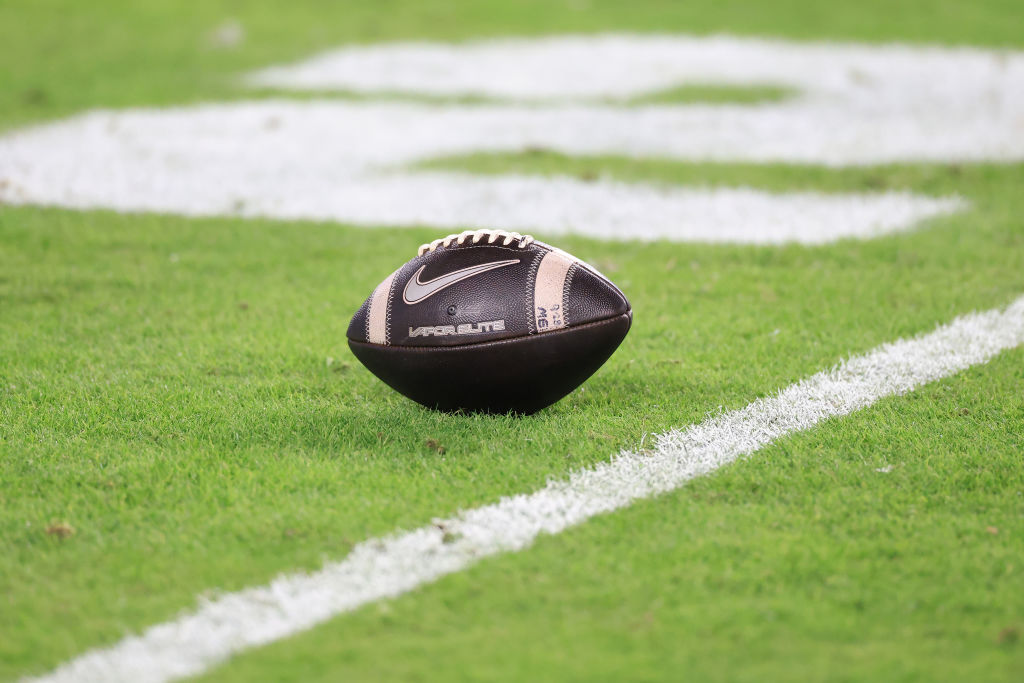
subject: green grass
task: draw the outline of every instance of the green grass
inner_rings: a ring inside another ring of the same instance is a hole
[[[642,434],[698,421],[713,410],[733,408],[879,343],[922,331],[965,311],[1001,306],[1024,292],[1024,165],[913,165],[850,169],[568,158],[538,149],[525,154],[438,160],[434,166],[663,182],[831,191],[902,189],[968,198],[973,208],[903,235],[817,248],[768,248],[559,240],[558,244],[598,266],[627,291],[637,316],[623,348],[581,391],[530,419],[441,415],[422,410],[383,387],[350,356],[344,341],[348,318],[374,285],[437,231],[235,219],[202,219],[0,206],[0,548],[0,680],[16,679],[179,613],[205,591],[235,589],[342,556],[362,539],[521,491],[639,443]],[[593,522],[518,556],[496,558],[463,575],[247,656],[211,674],[213,678],[429,678],[461,670],[465,677],[651,679],[1010,679],[1024,668],[1021,499],[1024,378],[1019,351],[950,380],[790,439],[669,496]],[[65,2],[33,0],[0,4],[0,127],[36,122],[87,108],[166,104],[253,96],[236,85],[239,72],[349,41],[605,30],[652,30],[1008,45],[1021,43],[1017,3],[834,3],[812,8],[785,1],[746,3],[412,2],[331,4]],[[771,99],[785,92],[712,90],[668,93],[679,101]],[[236,49],[213,48],[206,36],[229,17],[244,25],[247,39]]]
[[[531,419],[446,416],[425,411],[392,394],[351,359],[343,342],[348,316],[377,281],[431,232],[230,220],[204,220],[8,208],[0,223],[4,245],[2,356],[2,525],[6,554],[0,561],[8,608],[0,613],[0,675],[8,677],[45,667],[130,629],[170,617],[206,588],[235,589],[297,567],[315,567],[369,536],[425,523],[434,516],[540,486],[545,480],[637,444],[641,433],[699,420],[717,406],[736,407],[853,352],[924,329],[963,311],[1003,304],[1024,289],[1024,252],[1013,189],[1024,173],[1016,167],[979,174],[1002,177],[1004,205],[982,201],[1000,183],[977,182],[979,209],[908,235],[823,248],[738,248],[656,244],[611,245],[577,239],[562,244],[610,274],[631,295],[637,326],[619,353],[581,392]],[[45,532],[54,522],[72,525],[75,535],[62,540]],[[441,442],[443,455],[427,446],[427,438]]]
[[[106,0],[84,3],[74,0],[6,0],[0,4],[0,128],[72,114],[86,108],[173,104],[249,96],[235,83],[240,71],[301,57],[343,43],[426,38],[456,40],[484,37],[562,32],[615,31],[717,33],[792,37],[805,40],[836,39],[881,42],[896,40],[1009,47],[1022,44],[1020,3],[1015,0],[868,0],[840,3],[814,3],[798,0],[747,1],[598,0],[384,0],[377,2],[295,0],[290,2],[220,0],[183,4],[165,0]],[[236,21],[244,29],[244,40],[234,48],[217,47],[210,36],[227,21]]]
[[[693,186],[751,186],[775,192],[804,191],[868,193],[909,190],[936,195],[965,194],[975,203],[998,205],[1004,203],[1003,194],[1010,190],[1023,166],[1010,164],[897,164],[835,168],[774,163],[754,164],[699,162],[611,157],[570,157],[546,148],[533,148],[516,154],[484,153],[436,159],[420,163],[419,168],[466,171],[479,174],[516,173],[538,175],[567,175],[586,181],[605,176],[631,182],[663,183]]]
[[[629,98],[598,98],[593,101],[606,105],[636,106],[654,104],[752,104],[776,102],[792,97],[796,91],[779,86],[751,85],[724,85],[690,84]],[[391,101],[472,105],[506,103],[509,99],[472,95],[439,95],[385,91],[377,91],[370,93],[342,90],[293,90],[261,87],[249,88],[239,85],[238,93],[247,98],[283,98],[303,100]],[[572,100],[560,100],[555,98],[517,101],[522,106],[546,106]]]
[[[702,84],[690,84],[670,88],[656,92],[631,98],[626,102],[633,105],[664,104],[706,103],[721,104],[725,103],[748,104],[778,102],[791,97],[795,94],[792,90],[778,86],[734,86]]]
[[[904,397],[886,399],[867,411],[790,438],[679,491],[538,542],[529,552],[497,558],[401,599],[370,606],[319,629],[243,656],[201,680],[248,682],[270,671],[281,681],[384,680],[545,680],[856,681],[968,680],[1019,681],[1024,662],[1024,569],[1021,565],[1022,490],[1024,351],[1017,350],[985,366]]]

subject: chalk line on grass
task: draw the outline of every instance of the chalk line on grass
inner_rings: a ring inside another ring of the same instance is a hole
[[[290,88],[339,87],[374,93],[396,90],[437,95],[480,94],[517,100],[485,104],[268,100],[150,110],[94,112],[0,137],[0,202],[84,208],[342,221],[362,225],[424,225],[451,231],[469,226],[557,234],[577,233],[600,238],[777,244],[788,242],[819,244],[845,238],[868,238],[911,227],[922,220],[962,209],[966,201],[900,192],[874,194],[769,193],[743,188],[674,188],[650,184],[509,174],[488,176],[423,171],[416,164],[445,157],[545,149],[576,156],[606,155],[696,162],[821,164],[834,167],[895,162],[970,162],[1024,160],[1024,53],[975,49],[791,42],[727,37],[608,35],[472,42],[467,44],[392,44],[348,48],[292,66],[274,67],[248,77],[250,83]],[[755,104],[667,104],[626,107],[605,100],[633,96],[682,83],[776,85],[797,90],[798,96],[779,102]]]
[[[476,95],[549,106],[570,101],[605,104],[682,85],[779,86],[796,91],[798,96],[784,101],[749,105],[684,104],[617,110],[619,116],[632,118],[635,129],[650,128],[661,141],[654,154],[696,160],[815,163],[841,165],[911,161],[949,161],[1022,159],[1024,143],[1020,122],[1024,107],[1024,52],[975,48],[790,41],[729,36],[606,34],[479,40],[455,44],[423,42],[350,46],[315,56],[292,65],[271,67],[249,75],[250,84],[296,90],[332,88],[367,93],[403,92],[439,96]],[[615,140],[615,133],[603,126],[593,139]],[[602,124],[579,118],[582,130]]]
[[[930,197],[908,192],[860,193],[775,193],[746,188],[675,187],[601,179],[438,172],[398,168],[440,156],[484,150],[513,150],[538,145],[581,152],[628,151],[656,156],[676,142],[694,138],[672,124],[671,116],[649,114],[643,123],[632,113],[581,109],[550,111],[436,107],[402,104],[270,101],[146,111],[98,112],[0,137],[0,201],[91,209],[169,212],[195,216],[219,215],[338,221],[368,226],[407,225],[435,226],[449,232],[472,226],[556,235],[575,233],[597,238],[771,244],[787,243],[822,244],[845,238],[869,238],[914,227],[920,221],[962,210],[968,202],[955,197]]]
[[[479,94],[513,100],[482,103],[313,100],[266,100],[150,110],[94,112],[0,137],[0,202],[83,208],[342,221],[362,225],[424,225],[451,231],[470,226],[558,234],[577,233],[599,238],[776,244],[790,242],[821,244],[844,238],[867,238],[910,228],[924,219],[961,210],[967,203],[954,197],[936,198],[910,193],[769,193],[743,188],[670,187],[605,179],[430,172],[416,165],[437,158],[546,149],[569,155],[667,159],[689,162],[822,164],[830,167],[901,162],[976,162],[1024,160],[1024,53],[976,49],[791,42],[729,37],[608,35],[472,42],[465,44],[392,44],[348,48],[295,65],[269,68],[247,78],[251,84],[289,88],[338,87],[373,93],[400,91],[436,95]],[[755,104],[651,104],[627,107],[611,102],[681,84],[778,85],[799,92],[785,101]]]
[[[413,93],[435,96],[477,96],[543,103],[631,98],[685,84],[777,85],[817,94],[880,90],[889,96],[910,99],[943,97],[969,87],[981,94],[1024,76],[1021,51],[965,47],[794,40],[750,36],[629,33],[600,33],[478,39],[454,43],[431,41],[382,43],[344,46],[307,57],[291,64],[266,67],[249,74],[245,79],[251,86],[313,91],[336,90],[368,94]],[[995,96],[1021,99],[1021,93],[1004,92]]]
[[[881,398],[904,393],[977,364],[1024,343],[1024,300],[1021,296],[1006,309],[967,314],[924,335],[885,344],[737,410],[714,416],[699,424],[659,435],[649,451],[620,453],[610,461],[575,472],[565,480],[553,481],[534,493],[506,497],[493,504],[466,511],[417,530],[362,542],[344,559],[315,572],[279,576],[266,585],[207,599],[194,611],[103,648],[88,652],[34,681],[52,683],[100,681],[163,682],[201,673],[239,652],[282,639],[375,600],[396,596],[472,565],[484,557],[526,548],[541,534],[556,534],[592,517],[674,489],[792,433],[807,429],[825,420],[866,408]]]

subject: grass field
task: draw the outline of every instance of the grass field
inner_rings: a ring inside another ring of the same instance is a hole
[[[609,274],[631,299],[636,323],[624,345],[580,392],[530,418],[447,415],[426,411],[390,391],[359,365],[344,344],[349,317],[379,280],[441,232],[420,228],[360,228],[338,224],[84,211],[0,205],[0,548],[0,681],[46,672],[76,655],[173,617],[210,591],[233,591],[344,556],[356,543],[541,485],[641,442],[642,437],[735,408],[881,343],[927,331],[963,312],[1004,306],[1024,292],[1024,164],[900,164],[855,168],[566,157],[544,150],[438,159],[425,165],[485,174],[507,172],[820,192],[901,190],[965,197],[971,208],[903,234],[822,246],[761,247],[559,239],[558,244]],[[501,556],[400,598],[371,605],[305,633],[244,654],[205,675],[212,680],[596,679],[601,680],[1022,680],[1024,668],[1024,353],[1019,348],[988,364],[787,439],[677,491],[542,540],[525,553]],[[92,109],[252,98],[237,82],[241,72],[349,42],[627,30],[1024,47],[1022,8],[1011,2],[712,3],[508,2],[271,3],[45,2],[0,4],[0,128],[6,130]],[[781,92],[697,88],[667,94],[674,101],[746,101],[782,97]],[[209,38],[227,20],[244,26],[245,40],[231,48]]]

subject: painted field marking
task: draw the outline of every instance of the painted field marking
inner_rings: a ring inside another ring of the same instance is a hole
[[[903,192],[863,194],[775,193],[739,188],[682,188],[598,180],[590,182],[565,177],[491,176],[392,169],[390,165],[487,148],[502,137],[516,141],[511,148],[530,145],[531,131],[504,127],[502,113],[490,119],[479,112],[426,109],[413,105],[380,105],[329,103],[263,102],[176,110],[96,113],[0,139],[0,201],[90,209],[166,212],[195,216],[229,215],[286,219],[333,220],[365,226],[434,226],[453,233],[468,226],[556,235],[575,233],[597,238],[774,244],[790,242],[821,244],[845,238],[869,238],[913,227],[918,222],[964,209],[968,202],[955,197],[934,198]],[[535,133],[550,130],[537,120]]]
[[[626,99],[682,85],[782,86],[799,94],[789,100],[760,104],[647,106],[633,109],[592,107],[586,117],[579,112],[563,114],[564,125],[553,125],[549,139],[534,142],[570,153],[628,153],[694,160],[812,163],[838,166],[907,161],[1020,160],[1024,155],[1024,53],[1018,51],[844,43],[801,42],[724,36],[606,34],[475,41],[464,43],[397,43],[341,48],[292,65],[261,70],[248,77],[251,84],[290,89],[338,89],[368,93],[400,92],[438,96],[476,95],[544,105],[556,113],[558,103]],[[636,130],[629,133],[609,123],[616,116],[631,120]],[[575,137],[567,124],[578,123]]]
[[[1024,295],[1005,309],[964,315],[924,335],[883,345],[739,409],[710,418],[700,424],[660,434],[649,452],[622,452],[610,461],[575,472],[566,480],[553,481],[535,493],[510,496],[493,504],[462,512],[417,530],[362,542],[342,561],[330,563],[317,572],[281,575],[266,585],[215,597],[201,603],[197,609],[111,646],[88,652],[35,681],[50,683],[116,682],[155,683],[200,674],[237,653],[307,630],[335,616],[382,598],[394,597],[468,567],[485,557],[525,549],[541,534],[556,534],[591,518],[671,490],[794,433],[862,409],[887,396],[897,395],[987,361],[1005,350],[1024,344]]]
[[[428,172],[414,166],[438,157],[544,148],[572,155],[607,155],[689,161],[814,163],[837,167],[871,163],[1024,160],[1024,53],[973,49],[788,42],[724,37],[650,36],[580,36],[460,44],[396,44],[350,48],[289,67],[277,67],[249,76],[249,83],[291,88],[338,87],[373,93],[480,94],[520,101],[482,104],[270,100],[154,110],[96,112],[0,137],[0,202],[85,208],[339,221],[368,226],[401,225],[433,226],[450,232],[469,227],[558,234],[577,233],[598,238],[770,244],[821,244],[845,238],[867,238],[911,228],[922,220],[963,209],[967,203],[954,197],[934,198],[904,192],[873,194],[770,193],[744,188],[686,188],[561,177]],[[596,100],[637,95],[684,83],[779,85],[800,92],[789,100],[764,104],[623,106]]]

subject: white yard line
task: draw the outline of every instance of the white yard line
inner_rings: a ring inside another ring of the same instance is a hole
[[[249,74],[247,80],[250,85],[298,90],[335,90],[368,93],[417,93],[436,96],[478,96],[544,103],[601,99],[625,99],[685,84],[778,85],[816,94],[840,93],[853,98],[857,89],[907,101],[943,97],[968,89],[1021,102],[1022,92],[989,92],[1024,78],[1024,52],[965,47],[803,41],[722,35],[604,33],[512,38],[489,38],[457,43],[431,42],[395,42],[345,46],[308,57],[292,64],[271,66]]]
[[[611,156],[691,162],[820,164],[834,167],[901,162],[970,162],[1024,160],[1024,53],[1000,50],[791,42],[727,37],[610,35],[488,41],[459,44],[391,44],[346,48],[296,65],[273,67],[249,76],[250,83],[297,89],[334,87],[373,93],[400,91],[438,95],[479,94],[500,99],[486,104],[318,100],[265,100],[151,110],[89,113],[0,137],[0,202],[68,207],[338,221],[368,226],[423,225],[450,232],[469,227],[537,232],[548,236],[575,233],[599,238],[769,244],[821,244],[847,238],[871,239],[966,207],[957,197],[929,197],[911,193],[769,193],[745,188],[671,187],[658,184],[506,174],[489,176],[425,171],[416,164],[438,158],[546,149],[572,156]],[[674,104],[623,106],[612,101],[686,83],[742,85],[775,84],[799,93],[784,101],[753,104]]]
[[[346,48],[296,65],[270,68],[248,77],[250,82],[292,88],[337,87],[368,92],[405,91],[433,94],[480,94],[514,100],[484,104],[266,100],[163,109],[92,113],[0,136],[0,202],[120,210],[341,221],[361,225],[422,225],[452,231],[470,227],[514,230],[551,236],[573,232],[598,238],[770,244],[821,244],[847,238],[871,239],[966,207],[957,197],[928,197],[906,192],[854,194],[770,193],[741,188],[680,187],[560,177],[427,172],[415,165],[442,157],[548,149],[574,156],[606,155],[697,162],[822,164],[835,167],[896,162],[1024,160],[1024,53],[992,50],[792,42],[721,37],[611,35],[473,42],[466,44],[393,44]],[[628,107],[606,102],[681,84],[778,84],[800,93],[785,101],[754,104],[687,104]]]
[[[1022,296],[1006,309],[965,315],[927,334],[881,346],[740,409],[713,417],[700,424],[659,435],[650,451],[621,453],[610,461],[574,473],[566,480],[554,481],[534,493],[504,498],[494,504],[466,511],[417,530],[361,543],[342,561],[328,564],[318,572],[283,575],[264,585],[206,600],[195,610],[109,647],[88,652],[35,681],[58,682],[117,681],[144,682],[167,681],[201,673],[239,652],[284,638],[375,600],[396,596],[472,565],[486,556],[525,549],[541,534],[555,534],[592,517],[674,489],[792,433],[805,430],[825,420],[863,409],[884,397],[898,395],[988,360],[1003,351],[1024,344],[1024,300]]]
[[[596,116],[577,119],[582,137],[595,130],[588,143],[622,145],[624,141],[638,142],[647,129],[657,141],[647,155],[694,159],[769,161],[839,165],[924,160],[1020,159],[1024,153],[1024,135],[1019,124],[1024,110],[1024,53],[1018,51],[843,43],[814,43],[725,36],[649,35],[610,34],[488,40],[459,43],[394,43],[344,47],[291,65],[266,68],[249,76],[250,83],[289,89],[338,89],[368,93],[401,92],[435,95],[478,95],[547,105],[570,101],[579,103],[628,98],[685,84],[774,85],[795,90],[799,96],[782,102],[713,106],[694,104],[617,111],[618,116],[633,118],[633,130],[614,130]],[[558,145],[561,139],[537,144]]]
[[[0,202],[202,215],[223,215],[337,221],[368,226],[421,225],[453,232],[469,226],[539,233],[548,236],[575,233],[597,238],[767,244],[822,244],[845,238],[867,239],[914,227],[918,222],[964,209],[968,203],[955,197],[930,197],[908,192],[864,193],[775,193],[746,188],[676,187],[600,179],[432,172],[402,167],[428,159],[477,151],[506,151],[538,146],[579,154],[604,153],[657,156],[700,139],[680,128],[671,113],[575,108],[539,111],[531,108],[440,107],[405,104],[269,101],[168,109],[94,113],[0,137]]]

